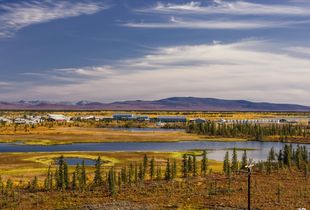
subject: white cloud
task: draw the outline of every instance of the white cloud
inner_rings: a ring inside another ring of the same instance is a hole
[[[303,54],[310,55],[310,47],[289,47],[284,49],[289,51],[298,53]]]
[[[170,28],[168,29],[174,28],[197,29],[223,29],[238,30],[251,29],[268,28],[272,28],[287,27],[298,24],[303,24],[310,23],[310,20],[302,21],[279,21],[257,20],[230,20],[218,19],[210,20],[192,19],[188,20],[184,19],[179,19],[172,17],[169,21],[165,22],[134,22],[122,24],[127,27],[142,28]]]
[[[11,85],[10,83],[6,82],[4,82],[0,81],[0,87],[7,87]]]
[[[267,15],[298,16],[310,16],[310,4],[306,5],[304,4],[296,6],[291,4],[290,5],[280,4],[262,4],[254,3],[243,1],[234,1],[214,0],[212,4],[207,5],[203,5],[199,2],[194,1],[187,3],[183,4],[161,3],[157,3],[157,5],[153,7],[139,10],[137,11],[146,12],[164,13],[171,14],[190,13],[199,14],[218,14],[241,15]]]
[[[9,37],[13,35],[17,31],[21,29],[30,25],[35,24],[52,21],[52,20],[73,17],[81,15],[88,15],[93,14],[101,10],[107,8],[100,4],[93,2],[79,2],[71,3],[68,1],[52,1],[46,0],[44,1],[35,1],[16,3],[8,3],[0,5],[0,10],[3,10],[0,14],[0,37]]]
[[[71,78],[74,82],[67,82],[60,79],[56,85],[44,76],[47,84],[39,84],[33,83],[22,88],[18,87],[15,91],[1,94],[1,97],[19,98],[26,95],[34,99],[76,100],[85,99],[91,100],[110,101],[130,99],[153,99],[174,96],[190,96],[245,99],[260,101],[284,102],[310,104],[308,89],[310,85],[310,57],[300,57],[293,52],[285,53],[281,50],[283,46],[278,46],[269,42],[254,40],[246,40],[234,43],[220,44],[190,45],[158,48],[146,55],[139,58],[120,61],[109,67],[102,66],[96,67],[74,68],[64,71],[63,78]],[[47,72],[48,77],[59,76],[59,70]]]

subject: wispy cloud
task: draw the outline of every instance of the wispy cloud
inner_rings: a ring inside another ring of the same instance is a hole
[[[291,4],[290,5],[280,4],[261,4],[243,1],[230,1],[218,0],[214,0],[207,5],[197,2],[193,1],[188,3],[183,4],[163,3],[158,3],[153,7],[137,10],[143,12],[153,12],[157,13],[178,14],[182,13],[219,14],[242,15],[267,15],[298,16],[310,16],[310,4],[306,5],[300,5],[296,6]]]
[[[249,29],[270,28],[274,28],[287,27],[299,24],[303,24],[310,23],[310,20],[288,21],[279,21],[257,20],[234,20],[216,19],[212,20],[194,19],[179,19],[172,16],[168,21],[164,22],[133,22],[122,24],[127,27],[142,28],[174,28],[197,29],[225,29],[238,30]]]
[[[0,5],[0,37],[9,37],[13,35],[17,31],[25,27],[35,24],[47,22],[57,19],[60,19],[82,15],[88,15],[93,14],[107,8],[101,4],[94,2],[88,1],[82,2],[56,1],[44,0],[42,1],[32,1],[17,3],[8,3]]]
[[[3,93],[1,97],[19,97],[27,94],[33,99],[78,100],[83,99],[110,101],[129,99],[150,99],[174,96],[188,96],[213,97],[281,102],[289,102],[309,104],[308,92],[310,73],[310,56],[304,57],[292,52],[281,51],[285,46],[278,46],[270,42],[257,40],[246,40],[238,42],[225,44],[217,42],[203,45],[186,45],[157,48],[142,57],[120,61],[108,67],[104,66],[71,68],[67,70],[61,70],[63,78],[74,78],[77,82],[67,82],[59,78],[60,83],[50,83],[51,78],[55,79],[59,74],[59,70],[48,71],[45,76],[38,81],[43,80],[45,84],[32,84],[28,87],[19,88],[10,93]]]
[[[278,28],[292,26],[300,24],[308,24],[310,15],[310,4],[303,4],[299,3],[294,5],[292,3],[286,2],[280,5],[278,4],[262,4],[243,1],[234,1],[214,0],[206,2],[194,1],[187,3],[180,4],[170,3],[158,3],[151,7],[135,9],[135,12],[145,13],[153,15],[152,21],[145,20],[125,23],[123,26],[141,28],[177,28],[200,29],[242,29]]]

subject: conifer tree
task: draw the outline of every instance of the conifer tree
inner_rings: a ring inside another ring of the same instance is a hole
[[[148,163],[148,159],[147,154],[144,155],[143,164],[143,179],[144,181],[146,174],[147,176]]]
[[[267,169],[267,174],[271,174],[272,170],[272,163],[270,155],[268,155],[267,162],[266,171]]]
[[[162,174],[161,167],[159,166],[157,166],[156,174],[156,178],[157,180],[161,180],[162,178]]]
[[[232,160],[231,163],[232,167],[231,165],[232,169],[233,172],[238,172],[239,168],[238,163],[237,152],[235,147],[233,150]]]
[[[122,183],[125,184],[127,183],[127,170],[126,166],[122,168],[121,171],[121,175]]]
[[[247,158],[247,153],[245,149],[242,156],[241,167],[241,169],[245,169],[248,161]]]
[[[273,147],[272,147],[269,153],[270,158],[271,162],[275,161],[276,159],[276,157],[275,152]]]
[[[38,189],[38,181],[37,176],[35,176],[31,183],[31,190],[35,190],[34,191]]]
[[[136,185],[138,182],[138,168],[137,163],[135,163],[134,174],[134,181]]]
[[[204,149],[202,158],[201,163],[201,174],[202,176],[206,176],[206,173],[208,169],[208,162],[206,149],[205,151]]]
[[[172,179],[175,179],[177,176],[177,164],[176,159],[174,159],[172,169]]]
[[[64,162],[63,167],[63,171],[64,181],[63,186],[66,190],[67,189],[69,188],[69,179],[68,170],[68,166],[66,162]]]
[[[76,190],[77,186],[77,180],[76,173],[75,170],[72,174],[72,178],[71,187],[72,190]]]
[[[223,167],[223,172],[227,175],[228,175],[228,171],[230,167],[229,154],[227,151],[224,158]]]
[[[193,176],[197,176],[197,165],[196,158],[196,154],[194,154],[193,157]]]
[[[151,160],[150,165],[150,179],[153,180],[155,176],[155,163],[154,156]]]
[[[182,166],[182,173],[184,178],[188,177],[188,164],[187,155],[185,154],[183,155]]]
[[[61,155],[58,161],[58,168],[57,173],[58,171],[57,177],[58,175],[57,180],[57,188],[60,189],[64,189],[65,185],[64,180],[64,159],[63,155]]]
[[[165,174],[165,180],[167,181],[171,180],[171,170],[170,163],[170,159],[168,159],[167,162]]]
[[[132,163],[131,163],[129,168],[128,177],[128,181],[130,185],[132,184],[134,176],[134,168]]]
[[[143,164],[145,163],[142,164],[141,162],[139,165],[138,176],[139,183],[140,181],[141,183],[144,179],[144,173],[145,175]]]
[[[108,175],[108,183],[109,191],[111,195],[115,195],[116,194],[115,183],[115,172],[114,167],[112,167],[109,172]]]
[[[192,173],[193,171],[193,163],[192,158],[189,154],[188,161],[188,172]]]
[[[102,162],[100,156],[98,156],[98,157],[95,164],[95,171],[94,180],[93,182],[94,186],[99,186],[101,185],[103,181],[102,182],[101,168]]]
[[[285,145],[284,148],[283,161],[285,166],[286,165],[289,169],[291,166],[291,160],[292,156],[291,147],[287,145]]]
[[[87,181],[87,179],[85,167],[85,162],[83,159],[82,164],[80,177],[81,189],[84,190],[86,189]]]

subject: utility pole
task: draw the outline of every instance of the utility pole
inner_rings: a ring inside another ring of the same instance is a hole
[[[245,167],[247,168],[248,178],[248,210],[251,210],[251,179],[252,167],[254,166],[254,162],[253,164],[251,159],[250,159],[248,164]]]

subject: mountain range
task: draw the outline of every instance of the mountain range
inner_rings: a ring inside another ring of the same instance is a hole
[[[147,101],[139,100],[125,101],[121,101],[109,103],[93,102],[85,100],[73,103],[71,102],[54,102],[35,100],[37,101],[29,101],[7,102],[0,102],[0,110],[164,110],[187,111],[296,111],[305,112],[310,111],[310,106],[306,106],[294,104],[281,104],[262,102],[253,102],[245,100],[230,100],[211,98],[183,97],[172,97],[159,100]]]

